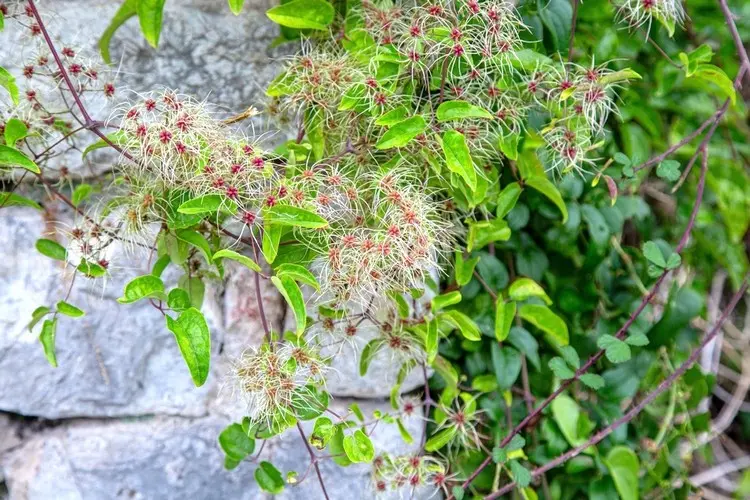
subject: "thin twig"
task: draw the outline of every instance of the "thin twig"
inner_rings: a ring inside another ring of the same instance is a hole
[[[326,500],[330,500],[318,465],[318,460],[307,439],[301,425],[298,420],[296,425],[309,454],[311,461],[316,471],[317,476],[324,496]]]

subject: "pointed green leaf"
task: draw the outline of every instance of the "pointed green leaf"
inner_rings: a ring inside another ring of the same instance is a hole
[[[480,107],[461,100],[447,101],[440,104],[436,112],[436,116],[439,122],[476,118],[492,120],[493,116],[488,111]]]
[[[40,306],[34,310],[32,314],[32,318],[28,326],[28,330],[31,332],[35,325],[46,315],[51,312],[50,308],[46,306]]]
[[[498,342],[502,342],[507,339],[515,317],[516,311],[516,302],[512,301],[506,303],[500,295],[496,302],[495,331],[495,335]]]
[[[345,437],[343,441],[343,448],[348,458],[355,463],[370,462],[374,457],[374,447],[369,437],[360,429]]]
[[[452,291],[447,293],[439,295],[433,298],[431,302],[431,308],[433,312],[438,311],[446,307],[460,303],[462,297],[460,291]]]
[[[374,146],[378,149],[383,150],[403,147],[420,134],[426,130],[427,124],[422,116],[418,115],[396,123],[387,130]]]
[[[244,3],[245,0],[228,0],[228,3],[231,10],[234,15],[238,15],[241,13]]]
[[[522,277],[513,282],[510,287],[508,292],[510,299],[517,301],[522,301],[532,297],[541,298],[548,306],[553,303],[541,286],[533,280],[529,278]]]
[[[522,189],[517,181],[507,185],[498,196],[497,200],[496,217],[500,219],[504,218],[515,206],[520,196]]]
[[[479,261],[479,257],[474,257],[464,261],[463,253],[457,251],[455,254],[455,273],[456,283],[460,286],[464,286],[470,282],[475,268]]]
[[[24,206],[34,208],[40,210],[42,209],[41,205],[35,201],[22,196],[15,193],[8,192],[6,193],[0,193],[0,207],[20,206]]]
[[[167,314],[166,319],[168,329],[174,334],[180,351],[187,365],[194,383],[198,387],[202,386],[207,379],[210,367],[211,344],[210,333],[205,318],[198,309],[191,308],[182,312],[175,321]]]
[[[277,205],[268,209],[265,213],[266,221],[277,225],[299,227],[316,229],[328,226],[328,221],[322,217],[310,211],[290,205]]]
[[[117,29],[124,24],[127,20],[136,15],[136,4],[137,0],[125,0],[120,7],[99,40],[98,45],[103,59],[107,64],[111,64],[111,60],[109,48],[112,38]]]
[[[17,141],[27,136],[28,129],[24,122],[17,118],[10,118],[5,124],[5,129],[4,136],[6,145],[14,148]]]
[[[127,304],[135,302],[142,299],[151,298],[162,300],[166,300],[166,296],[164,292],[164,284],[160,278],[152,275],[144,275],[135,278],[125,285],[123,297],[117,299],[119,303]]]
[[[211,194],[188,200],[180,205],[177,211],[183,214],[203,214],[216,213],[220,211],[231,214],[235,214],[238,208],[235,202],[219,194]]]
[[[255,480],[262,490],[274,494],[280,494],[284,489],[284,482],[281,473],[270,462],[262,461],[254,473]]]
[[[275,270],[278,276],[288,276],[294,279],[295,281],[306,284],[312,287],[317,291],[320,291],[320,285],[315,277],[308,269],[301,265],[290,263],[285,263],[278,266]]]
[[[566,206],[559,191],[551,181],[545,177],[540,175],[533,175],[526,179],[524,183],[542,194],[555,204],[560,211],[563,217],[562,223],[564,224],[568,221],[568,214]]]
[[[247,256],[242,255],[235,251],[230,249],[222,249],[213,254],[213,261],[218,261],[225,258],[238,262],[251,270],[255,272],[261,272],[260,266]]]
[[[53,368],[58,366],[56,358],[55,340],[56,332],[57,319],[49,319],[44,321],[41,333],[39,338],[43,347],[44,353],[49,363]]]
[[[450,442],[457,433],[458,429],[456,426],[452,426],[442,430],[433,436],[426,442],[425,446],[425,450],[429,452],[434,452],[442,448]]]
[[[441,319],[445,319],[461,332],[464,338],[468,340],[475,341],[481,340],[481,333],[476,323],[463,313],[455,310],[444,311],[440,316]]]
[[[477,189],[477,176],[471,156],[463,134],[454,130],[447,130],[442,137],[441,144],[449,170],[460,176],[471,190]]]
[[[565,321],[545,306],[534,304],[523,304],[519,311],[519,316],[525,321],[530,323],[546,334],[545,336],[553,345],[560,346],[568,345],[569,339],[568,327]]]
[[[77,307],[67,302],[63,301],[59,301],[56,305],[57,311],[67,316],[75,318],[81,317],[85,315],[85,312]]]
[[[467,239],[467,251],[479,249],[492,242],[501,241],[507,241],[511,235],[511,230],[505,220],[499,219],[493,219],[488,221],[469,222],[469,229]]]
[[[39,253],[53,259],[65,262],[67,259],[67,252],[65,248],[55,241],[48,239],[40,239],[36,241],[35,246]]]
[[[303,29],[326,30],[333,20],[335,15],[335,11],[333,7],[329,2],[322,0],[293,0],[293,1],[274,7],[266,12],[267,17],[279,25],[291,28]]]
[[[166,0],[136,0],[136,12],[138,16],[142,33],[149,44],[155,48],[158,46],[162,24],[162,17],[164,5]]]
[[[228,457],[237,462],[241,461],[249,455],[253,453],[255,448],[255,440],[246,433],[241,424],[233,423],[224,429],[219,436],[218,441],[222,449]]]
[[[4,145],[0,145],[0,166],[21,167],[33,173],[37,174],[41,173],[39,167],[23,153],[15,148]]]
[[[638,457],[634,451],[625,446],[616,446],[609,451],[604,461],[611,474],[618,492],[622,500],[638,500],[639,496],[639,474],[640,466]]]
[[[6,89],[10,95],[12,101],[14,105],[18,105],[19,99],[19,93],[15,78],[15,77],[6,70],[0,66],[0,86]]]
[[[277,288],[293,311],[296,321],[296,332],[298,336],[302,335],[306,327],[307,318],[305,302],[301,290],[293,278],[289,276],[272,276],[271,281]]]

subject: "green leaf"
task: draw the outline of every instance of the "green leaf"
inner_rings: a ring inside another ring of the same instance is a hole
[[[512,283],[508,291],[509,297],[513,300],[520,302],[532,297],[540,298],[548,305],[552,305],[552,300],[547,295],[543,288],[532,279],[521,277]]]
[[[482,221],[476,222],[472,221],[468,222],[469,228],[467,239],[467,251],[479,249],[492,242],[501,241],[507,241],[511,235],[511,230],[505,220],[499,219],[494,219],[487,221]]]
[[[492,114],[482,108],[461,100],[447,101],[440,104],[436,112],[436,116],[439,122],[476,118],[492,120]]]
[[[559,357],[553,357],[549,363],[549,367],[558,378],[565,380],[573,378],[575,376],[575,372],[572,370],[570,368],[563,358]]]
[[[213,254],[213,260],[218,261],[225,258],[231,260],[238,262],[251,270],[255,272],[261,272],[260,266],[248,257],[240,254],[230,249],[222,249]]]
[[[547,338],[553,345],[562,346],[568,345],[569,339],[568,327],[565,321],[545,306],[534,304],[523,304],[519,311],[519,316],[525,321],[530,323],[545,333]]]
[[[501,152],[509,159],[514,161],[518,159],[518,147],[520,139],[520,133],[514,133],[510,134],[501,135],[499,139],[499,147]]]
[[[329,417],[319,417],[315,422],[313,431],[309,439],[310,443],[317,449],[322,450],[333,436],[336,431],[336,428]]]
[[[616,152],[613,157],[615,162],[623,166],[627,167],[632,165],[632,162],[628,156],[621,152]]]
[[[254,471],[254,478],[262,490],[274,494],[280,494],[284,488],[284,482],[281,473],[269,462],[265,461],[261,461],[258,468]]]
[[[50,319],[44,321],[41,333],[39,339],[43,347],[44,353],[49,363],[53,368],[58,366],[56,358],[55,342],[57,319]]]
[[[289,205],[277,205],[268,209],[265,215],[266,221],[277,225],[299,227],[316,229],[328,226],[328,221],[322,217],[314,213],[304,209]]]
[[[264,229],[262,239],[262,253],[268,263],[271,264],[276,258],[279,248],[281,235],[283,231],[283,227],[278,224],[272,224],[265,220],[264,225]]]
[[[407,107],[402,105],[386,113],[385,113],[375,120],[375,125],[381,126],[385,126],[390,127],[396,124],[405,120],[409,115],[410,111]]]
[[[462,298],[460,291],[452,291],[447,293],[439,295],[433,298],[431,302],[431,307],[432,311],[437,311],[446,307],[460,303]]]
[[[515,349],[511,347],[501,347],[496,343],[492,343],[491,348],[491,356],[493,367],[500,390],[506,390],[510,389],[517,379],[521,370],[521,357],[519,352]]]
[[[174,334],[181,353],[189,369],[194,384],[198,387],[202,386],[207,379],[210,367],[211,345],[210,333],[205,318],[197,308],[191,308],[182,312],[176,321],[167,315],[166,319],[168,329]]]
[[[228,2],[230,9],[234,15],[238,15],[241,13],[244,3],[245,0],[228,0]]]
[[[515,206],[520,196],[522,189],[517,181],[507,185],[498,196],[497,203],[496,214],[497,218],[504,218]]]
[[[373,339],[367,343],[360,354],[359,369],[360,376],[364,377],[366,374],[370,364],[372,360],[377,353],[380,345],[378,339]]]
[[[303,421],[315,419],[323,413],[329,406],[329,393],[312,385],[306,385],[295,390],[292,396],[291,401],[294,414],[298,419]]]
[[[79,204],[90,196],[93,190],[92,186],[88,184],[81,184],[76,187],[72,194],[71,199],[73,205],[78,206]]]
[[[566,206],[559,191],[551,181],[544,176],[540,175],[533,175],[525,179],[524,183],[542,194],[555,204],[561,213],[563,218],[562,222],[565,224],[568,219],[568,214]]]
[[[237,211],[237,204],[233,201],[219,194],[209,194],[197,198],[191,199],[185,202],[178,207],[177,212],[184,214],[204,214],[222,212],[234,215]]]
[[[12,101],[14,105],[18,105],[19,99],[19,95],[18,88],[16,82],[15,77],[6,70],[0,66],[0,86],[6,89],[9,93]]]
[[[255,440],[247,435],[241,424],[233,423],[224,429],[219,435],[218,440],[220,446],[229,459],[235,462],[239,462],[254,452],[255,446]]]
[[[465,496],[465,490],[460,486],[453,486],[451,490],[451,492],[455,500],[463,500]]]
[[[495,329],[495,336],[498,342],[503,342],[508,338],[516,312],[516,302],[512,301],[505,303],[500,295],[496,302]]]
[[[138,16],[142,33],[147,41],[155,49],[158,45],[162,24],[162,16],[164,5],[166,0],[136,0],[136,12]]]
[[[120,7],[99,40],[98,45],[103,59],[107,64],[111,64],[111,59],[109,49],[112,37],[119,27],[123,25],[127,20],[136,15],[136,4],[137,0],[125,0]]]
[[[639,481],[638,477],[640,466],[638,458],[634,451],[625,446],[616,446],[609,451],[604,461],[610,472],[615,483],[616,488],[622,500],[638,500],[639,496]]]
[[[518,69],[522,69],[531,72],[536,71],[545,66],[549,66],[553,63],[552,59],[545,55],[530,49],[520,49],[522,50],[515,51],[510,59],[511,65]]]
[[[492,450],[492,454],[493,462],[497,464],[504,464],[507,460],[507,453],[505,449],[498,447],[494,447]]]
[[[662,179],[666,180],[670,182],[676,182],[680,177],[680,162],[673,160],[663,160],[659,165],[656,170],[657,176]]]
[[[360,429],[345,437],[343,441],[343,448],[348,458],[355,463],[370,462],[374,457],[374,447],[369,437]]]
[[[513,479],[520,488],[526,488],[530,484],[532,477],[531,472],[526,468],[519,462],[515,460],[509,462],[511,472]]]
[[[89,262],[84,259],[82,259],[80,264],[77,266],[77,270],[86,276],[94,278],[104,276],[106,273],[106,269],[97,263]]]
[[[40,306],[35,309],[32,314],[32,319],[28,325],[28,329],[30,333],[35,325],[46,315],[52,310],[46,306]]]
[[[683,63],[685,74],[689,77],[694,74],[699,64],[704,63],[709,63],[713,56],[713,51],[710,46],[706,44],[702,44],[702,45],[693,50],[688,54],[681,52],[678,55],[679,60]]]
[[[398,418],[396,421],[398,429],[402,439],[406,444],[410,444],[413,442],[413,438],[403,423],[401,418]]]
[[[605,382],[604,378],[596,374],[586,373],[579,377],[580,381],[587,386],[592,389],[597,390],[605,386]]]
[[[308,269],[301,265],[290,263],[285,263],[278,266],[275,270],[278,276],[288,276],[298,282],[306,284],[314,288],[315,290],[320,291],[320,285],[315,277]]]
[[[390,128],[383,135],[374,146],[378,149],[383,150],[404,147],[417,136],[425,131],[427,127],[427,123],[421,115],[417,115],[397,123]]]
[[[41,205],[35,201],[22,196],[15,193],[8,192],[6,193],[0,193],[0,207],[20,206],[24,206],[34,208],[40,210],[42,209]]]
[[[649,339],[645,334],[641,333],[638,333],[628,336],[625,340],[626,343],[632,346],[637,346],[641,347],[649,344]]]
[[[508,452],[516,451],[522,449],[526,444],[525,438],[517,434],[512,437],[510,442],[505,446],[505,450]]]
[[[562,52],[567,50],[568,46],[572,22],[572,7],[568,0],[540,0],[537,2],[539,10],[538,14],[549,33],[551,39],[552,47],[557,51]]]
[[[673,270],[677,268],[681,265],[681,257],[680,255],[676,253],[672,253],[667,260],[666,265],[666,269],[671,270]]]
[[[164,284],[160,278],[152,275],[144,275],[135,278],[125,285],[123,297],[117,299],[119,303],[127,304],[135,302],[142,299],[151,298],[162,300],[167,299],[164,290]]]
[[[643,246],[643,253],[645,258],[650,262],[656,266],[660,268],[666,268],[667,263],[662,252],[661,248],[653,241],[647,241]]]
[[[434,452],[442,448],[450,442],[457,433],[458,429],[455,425],[442,430],[433,436],[426,442],[425,446],[425,450],[429,452]]]
[[[481,340],[481,334],[477,324],[466,315],[456,310],[444,311],[440,316],[441,319],[445,319],[461,332],[464,338],[474,341],[478,341]]]
[[[312,149],[313,157],[317,162],[323,158],[325,147],[324,127],[325,117],[322,111],[318,111],[317,107],[311,106],[305,110],[304,117],[304,127],[308,141]]]
[[[477,189],[477,176],[471,156],[463,134],[454,130],[447,130],[442,137],[441,144],[449,170],[459,175],[466,183],[471,190]]]
[[[581,206],[582,216],[585,221],[586,221],[591,238],[598,247],[603,248],[609,243],[610,230],[602,213],[592,205],[585,204]]]
[[[13,167],[15,166],[23,168],[33,173],[37,174],[41,173],[39,167],[23,153],[15,148],[4,145],[0,145],[0,167],[7,166]]]
[[[293,1],[274,7],[266,12],[267,17],[279,25],[291,28],[302,29],[326,30],[333,20],[335,15],[335,11],[333,7],[329,2],[321,0],[293,0]]]
[[[736,94],[733,82],[722,69],[714,65],[708,64],[699,64],[691,77],[700,79],[710,83],[718,87],[721,95],[730,99],[733,106],[736,102]]]
[[[85,312],[77,307],[65,301],[59,301],[56,305],[57,311],[67,316],[75,318],[81,317],[85,315]]]
[[[471,281],[476,264],[479,262],[479,257],[474,257],[465,261],[463,257],[463,253],[457,251],[455,254],[455,273],[456,283],[460,286],[464,286]]]
[[[498,387],[498,384],[496,376],[491,374],[483,374],[475,377],[472,381],[471,387],[475,390],[481,392],[487,392],[487,393],[496,391]]]
[[[6,145],[14,148],[17,141],[27,136],[28,129],[24,122],[16,118],[10,118],[5,124],[5,129],[4,136]]]
[[[292,277],[288,276],[272,276],[271,281],[277,288],[293,311],[296,321],[296,332],[297,336],[301,336],[306,327],[307,319],[306,309],[304,299],[301,291],[295,280]]]
[[[566,394],[560,394],[551,403],[552,416],[563,435],[570,445],[574,447],[584,443],[587,439],[583,436],[579,435],[579,419],[582,413],[580,407],[571,397]]]
[[[570,367],[576,370],[580,368],[580,360],[579,356],[577,352],[573,347],[568,345],[561,348],[560,351],[563,358]]]
[[[600,349],[604,349],[606,357],[613,363],[622,363],[629,360],[631,357],[631,350],[628,344],[621,340],[611,335],[603,335],[597,340],[597,345]]]
[[[173,288],[169,293],[167,299],[167,304],[169,308],[175,311],[180,312],[185,310],[191,307],[190,297],[187,291],[180,288]]]
[[[212,263],[212,256],[210,246],[205,237],[196,231],[189,229],[184,229],[176,231],[177,238],[188,243],[199,250],[209,264]]]
[[[35,244],[37,251],[46,257],[65,262],[67,259],[67,252],[65,248],[55,241],[48,239],[38,239]]]
[[[630,68],[625,68],[625,69],[613,72],[609,74],[603,76],[599,78],[598,83],[602,85],[609,85],[626,81],[638,79],[642,79],[641,75],[635,71]]]

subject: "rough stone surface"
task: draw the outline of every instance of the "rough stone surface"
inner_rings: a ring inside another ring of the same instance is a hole
[[[7,454],[0,461],[5,470],[12,498],[28,500],[67,499],[95,500],[104,499],[250,499],[271,498],[259,490],[252,476],[256,464],[246,460],[234,471],[223,470],[223,456],[216,443],[216,437],[229,420],[220,417],[186,418],[146,417],[127,421],[81,421],[42,432]],[[370,466],[363,464],[340,468],[328,460],[322,460],[321,471],[331,499],[374,498],[374,494],[369,490]],[[270,441],[264,449],[262,459],[270,461],[283,473],[294,470],[302,477],[310,458],[295,429],[291,429],[281,436]],[[413,451],[415,445],[404,446],[396,426],[381,424],[374,430],[372,438],[377,451],[401,454]],[[289,486],[275,498],[290,499],[323,498],[313,471],[296,486]],[[416,415],[405,422],[411,434],[418,436],[424,422]],[[364,402],[359,405],[368,417],[376,409],[387,411],[386,403]],[[344,402],[333,402],[333,411],[347,411]],[[303,426],[309,434],[311,423],[306,422]]]

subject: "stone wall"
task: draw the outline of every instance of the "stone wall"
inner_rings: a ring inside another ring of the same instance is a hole
[[[0,495],[15,499],[247,499],[266,498],[252,479],[255,464],[246,462],[233,471],[225,471],[216,439],[220,430],[242,412],[220,388],[230,359],[262,336],[250,273],[230,267],[226,282],[209,288],[203,310],[212,326],[212,372],[205,386],[195,389],[162,316],[146,303],[122,306],[115,302],[127,280],[146,271],[143,262],[127,262],[105,286],[79,282],[70,300],[88,312],[82,320],[60,320],[57,337],[58,369],[48,366],[36,335],[25,328],[35,307],[60,300],[67,288],[59,264],[32,251],[35,240],[41,236],[55,238],[57,229],[73,218],[63,206],[49,202],[43,212],[14,208],[0,210],[0,473]],[[235,112],[262,101],[262,90],[278,70],[280,60],[292,47],[268,48],[279,31],[263,16],[270,2],[247,0],[242,16],[232,17],[224,0],[168,0],[160,49],[155,53],[141,39],[134,18],[114,37],[112,57],[121,61],[118,87],[140,92],[167,85]],[[92,48],[120,3],[103,0],[51,0],[43,3],[57,33],[62,28],[67,39],[89,42]],[[342,375],[333,382],[334,407],[343,412],[355,396],[365,413],[388,410],[385,375],[392,370],[383,359],[370,370],[370,378],[360,379],[353,364],[335,367]],[[325,460],[321,466],[332,499],[370,498],[368,465],[342,469]],[[297,432],[272,440],[263,453],[284,472],[296,469],[302,476],[310,460]],[[380,425],[372,438],[379,450],[408,454],[416,445],[404,445],[395,426]],[[278,330],[284,324],[285,306],[272,288],[264,287],[266,312]],[[313,476],[279,495],[284,498],[323,498]],[[16,55],[6,29],[0,47],[0,63]],[[405,423],[412,434],[419,437],[423,422],[416,416]],[[414,388],[420,381],[410,379],[404,389]]]

